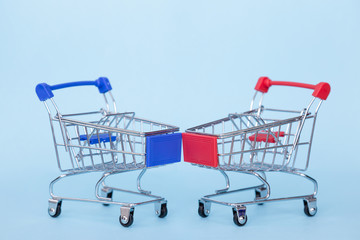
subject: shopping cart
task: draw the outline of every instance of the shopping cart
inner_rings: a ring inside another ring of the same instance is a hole
[[[313,140],[314,128],[318,111],[323,100],[326,100],[330,92],[330,84],[322,82],[316,85],[290,82],[272,81],[266,77],[260,77],[255,88],[256,92],[251,102],[250,110],[241,114],[230,114],[225,118],[187,129],[183,136],[184,161],[202,167],[218,170],[226,179],[226,189],[217,190],[214,194],[206,195],[199,200],[198,214],[202,217],[207,217],[210,212],[211,202],[232,207],[234,224],[241,226],[247,223],[246,205],[285,200],[303,199],[305,215],[314,216],[317,211],[316,196],[318,186],[316,180],[303,173],[308,169],[311,146]],[[313,89],[313,97],[308,106],[300,111],[273,109],[262,106],[264,95],[272,85],[279,85]],[[280,172],[302,177],[312,182],[314,186],[313,194],[276,198],[270,198],[270,186],[266,178],[265,172]],[[242,189],[230,190],[230,181],[226,171],[239,172],[252,175],[259,179],[263,184]],[[215,197],[247,190],[255,190],[255,199],[243,202],[232,203],[215,199]],[[258,108],[254,108],[255,101],[259,101]],[[316,106],[315,110],[312,114],[309,108]],[[257,96],[258,92],[263,93],[258,100]]]
[[[126,227],[130,226],[133,222],[134,207],[140,205],[154,203],[156,215],[161,218],[167,216],[167,202],[163,197],[152,195],[150,191],[142,190],[141,185],[141,179],[147,168],[178,162],[181,156],[181,133],[176,133],[180,128],[170,125],[136,117],[134,112],[117,113],[115,99],[111,92],[112,88],[107,78],[102,77],[94,81],[83,81],[60,84],[51,86],[45,83],[37,84],[36,91],[38,98],[45,104],[49,117],[58,166],[62,174],[50,183],[50,195],[48,212],[51,217],[56,217],[60,215],[62,202],[64,200],[95,202],[107,205],[111,204],[120,205],[120,224]],[[61,114],[53,98],[53,91],[64,88],[89,85],[96,86],[100,93],[104,95],[105,107],[98,111],[70,114]],[[95,186],[95,199],[67,197],[55,195],[53,189],[56,182],[67,177],[90,172],[104,172]],[[134,170],[142,170],[137,179],[138,192],[105,185],[105,179],[114,174],[126,172]],[[151,198],[151,200],[135,202],[122,202],[113,200],[113,191],[116,191],[140,195]]]

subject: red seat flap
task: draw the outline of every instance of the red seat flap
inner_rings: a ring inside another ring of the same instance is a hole
[[[260,132],[256,135],[256,134],[251,135],[249,138],[250,141],[262,142],[266,142],[267,136],[268,136],[268,140],[267,142],[269,143],[275,143],[275,139],[274,136],[269,134],[269,137],[268,134],[268,132]],[[285,132],[281,131],[279,135],[280,137],[284,137],[285,136]],[[274,132],[276,133],[272,133],[277,137],[278,137],[278,132]],[[256,136],[256,140],[255,141],[255,136]]]

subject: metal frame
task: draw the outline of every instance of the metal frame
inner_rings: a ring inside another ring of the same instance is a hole
[[[258,104],[258,108],[254,108],[257,92],[256,92],[250,104],[250,110],[241,114],[229,114],[228,117],[190,128],[185,132],[196,134],[215,136],[217,137],[218,159],[219,164],[217,168],[191,163],[194,165],[219,171],[225,178],[226,186],[224,189],[216,190],[214,194],[208,194],[199,199],[199,215],[206,218],[210,213],[211,203],[214,203],[231,207],[233,210],[233,219],[235,224],[239,226],[245,225],[247,221],[246,208],[247,205],[256,204],[260,205],[269,202],[302,199],[304,200],[304,210],[306,215],[313,216],[317,213],[316,197],[318,189],[317,181],[313,178],[303,173],[308,169],[312,142],[317,114],[323,100],[319,100],[314,113],[310,113],[311,108],[317,99],[313,97],[307,107],[301,111],[266,108],[262,106],[264,95],[262,93]],[[314,191],[306,195],[288,196],[277,198],[271,198],[270,184],[266,178],[266,172],[276,172],[288,174],[301,177],[313,183]],[[251,175],[257,178],[262,184],[243,188],[230,190],[230,180],[225,171],[237,172]],[[255,190],[255,199],[241,202],[229,202],[213,199],[227,194],[231,194],[250,190]],[[302,167],[296,167],[296,162],[299,146],[304,146],[307,155],[302,163]],[[279,119],[268,118],[262,117],[264,113],[270,111],[289,115],[291,118]],[[305,124],[312,121],[309,134],[306,141],[301,140],[301,134]],[[266,140],[258,141],[259,134],[266,135]],[[265,160],[268,154],[273,154],[272,162]],[[284,126],[287,127],[281,140],[280,133]],[[282,158],[282,162],[274,163],[278,158]],[[269,143],[270,138],[274,139],[274,144]],[[251,134],[255,141],[248,140]],[[296,128],[293,127],[297,124]]]
[[[106,108],[98,111],[70,114],[61,114],[53,98],[43,102],[48,113],[53,139],[58,166],[59,170],[64,173],[53,180],[49,185],[50,196],[48,212],[50,216],[55,217],[60,216],[62,200],[73,201],[81,201],[107,204],[120,205],[120,216],[119,220],[122,225],[126,227],[132,225],[133,217],[134,207],[151,203],[155,203],[155,214],[160,217],[164,217],[167,211],[166,206],[167,201],[163,197],[152,195],[150,191],[143,190],[141,187],[141,180],[146,171],[145,146],[145,140],[146,136],[171,133],[179,131],[179,128],[174,126],[141,118],[135,117],[135,113],[131,112],[117,113],[117,108],[115,100],[110,90],[107,94],[110,98],[109,102],[106,93],[103,94]],[[102,176],[95,185],[95,198],[90,199],[61,196],[54,194],[54,185],[62,179],[90,172],[103,172]],[[135,170],[142,170],[137,177],[137,191],[128,190],[106,185],[105,181],[107,178],[116,174],[128,172]],[[111,198],[114,191],[144,196],[150,198],[150,200],[135,202],[129,202],[115,201]],[[70,162],[65,162],[71,167],[63,168],[64,158],[59,155],[62,147],[68,154]],[[73,117],[91,117],[96,115],[101,115],[100,120],[90,121],[81,121]],[[104,141],[100,138],[105,134],[109,134],[108,141]],[[51,110],[55,110],[56,114],[53,118]],[[58,132],[62,141],[58,141]],[[95,162],[96,157],[102,161]],[[91,143],[92,140],[98,143]],[[56,126],[58,126],[58,131],[56,131]],[[82,140],[82,136],[87,138]],[[112,137],[116,137],[115,141]]]

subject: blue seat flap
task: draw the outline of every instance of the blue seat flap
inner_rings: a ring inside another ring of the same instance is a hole
[[[104,142],[110,142],[110,139],[109,134],[105,133],[103,134],[95,134],[92,136],[91,136],[89,140],[90,144],[98,144],[100,138],[100,142],[106,143]],[[87,135],[80,135],[80,141],[87,141]],[[111,141],[114,142],[116,141],[116,136],[111,136]]]
[[[182,161],[181,160],[181,153],[182,137],[181,133],[172,133],[174,134],[155,135],[146,137],[146,166],[149,167],[168,164]]]

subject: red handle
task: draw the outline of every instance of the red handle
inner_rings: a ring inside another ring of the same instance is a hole
[[[314,91],[312,95],[323,100],[326,100],[329,94],[331,89],[329,84],[325,82],[321,82],[315,85],[309,84],[292,82],[278,81],[273,81],[271,80],[267,77],[260,77],[255,87],[255,90],[265,93],[268,92],[270,86],[277,85],[287,86],[298,87],[302,88],[313,89]]]

